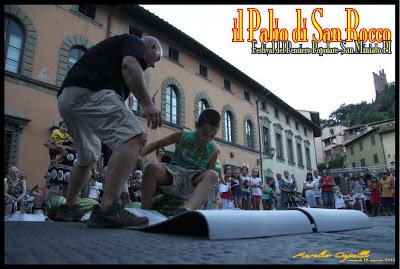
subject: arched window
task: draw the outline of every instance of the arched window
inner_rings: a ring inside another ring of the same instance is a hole
[[[254,130],[253,129],[253,125],[251,121],[249,120],[247,120],[245,125],[245,129],[246,137],[245,136],[246,142],[246,146],[252,148],[254,148],[253,139]]]
[[[174,90],[173,86],[168,86],[166,90],[166,113],[165,117],[166,121],[176,124],[177,124],[177,102],[178,104],[177,95],[175,89]]]
[[[233,142],[232,127],[232,116],[231,112],[227,111],[226,111],[224,116],[225,120],[224,119],[225,129],[225,140],[229,142]]]
[[[207,101],[208,100],[202,99],[198,102],[198,114],[197,118],[199,117],[203,110],[206,110],[204,109],[209,108],[209,105]]]
[[[77,47],[72,47],[69,52],[68,57],[68,72],[72,67],[83,55],[86,51],[87,50],[83,47],[79,46]]]
[[[16,73],[19,73],[21,63],[24,38],[25,34],[22,27],[13,18],[9,17],[5,17],[4,21],[4,25],[5,57],[5,70]]]

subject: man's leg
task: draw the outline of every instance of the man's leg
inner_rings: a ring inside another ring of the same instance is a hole
[[[187,202],[185,206],[187,208],[194,209],[198,209],[204,202],[207,198],[208,194],[211,190],[214,184],[217,184],[218,180],[218,174],[213,170],[208,170],[206,171],[195,178],[194,179],[195,188],[193,193],[190,198]]]
[[[67,206],[71,206],[77,203],[78,202],[79,194],[82,190],[85,185],[86,187],[90,179],[91,169],[94,163],[85,166],[81,166],[75,165],[72,169],[69,183],[68,184],[67,198],[66,201]]]
[[[173,181],[172,176],[168,173],[164,163],[156,162],[153,161],[147,166],[144,172],[143,177],[141,191],[141,208],[148,210],[152,209],[152,201],[157,185],[170,185]]]
[[[139,154],[142,148],[144,143],[144,138],[142,134],[133,138],[122,144],[117,148],[113,152],[109,161],[108,166],[108,172],[105,181],[105,189],[102,200],[101,205],[101,209],[105,211],[110,208],[111,208],[115,201],[117,201],[120,197],[123,186],[129,175],[137,165],[138,159]]]

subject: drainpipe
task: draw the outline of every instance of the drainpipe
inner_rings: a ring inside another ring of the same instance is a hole
[[[111,11],[107,18],[107,25],[106,38],[109,38],[110,37],[111,27],[111,18],[119,8],[120,5],[115,5],[117,6],[113,6]]]
[[[384,161],[384,165],[387,166],[387,163],[385,151],[384,147],[383,142],[382,134],[380,134],[380,140],[382,148]]]
[[[259,99],[257,99],[256,102],[257,122],[258,126],[259,142],[260,160],[260,166],[262,182],[265,183],[265,181],[263,171],[263,158],[261,142],[261,137],[260,130],[261,130],[260,126],[259,109]]]

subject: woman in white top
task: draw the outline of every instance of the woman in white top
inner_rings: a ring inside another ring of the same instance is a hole
[[[305,198],[309,207],[312,208],[316,208],[316,202],[314,194],[315,194],[315,189],[317,188],[317,184],[314,182],[312,174],[310,172],[306,174],[306,180],[303,185],[303,189],[305,190]]]

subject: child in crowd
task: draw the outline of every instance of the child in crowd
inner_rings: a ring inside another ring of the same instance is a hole
[[[269,179],[267,183],[263,185],[263,190],[262,199],[263,209],[266,210],[271,210],[271,206],[272,196],[273,190],[272,185],[274,182],[274,180],[273,179]]]
[[[263,183],[261,179],[259,177],[259,173],[258,168],[254,168],[253,167],[250,181],[251,187],[251,193],[252,209],[255,210],[260,210],[260,205],[262,194]]]
[[[221,204],[222,208],[220,209],[225,209],[229,208],[230,203],[232,199],[232,167],[228,165],[224,167],[224,179],[225,180],[221,181],[219,191],[220,189]]]
[[[153,202],[152,199],[157,186],[166,194],[178,196],[184,199],[188,200],[183,207],[176,210],[176,214],[187,210],[202,209],[210,192],[214,184],[218,183],[218,173],[214,170],[218,156],[218,148],[217,144],[213,139],[219,130],[220,122],[220,115],[216,110],[210,109],[204,109],[200,115],[196,123],[194,130],[181,130],[170,135],[155,142],[146,144],[142,149],[141,156],[145,156],[155,150],[172,144],[176,144],[175,151],[169,164],[161,162],[152,162],[148,164],[144,172],[143,177],[141,197],[142,205],[142,209],[152,209]]]
[[[340,191],[340,188],[338,186],[334,186],[333,189],[335,200],[335,208],[338,209],[346,209],[345,200],[344,202],[344,197]]]
[[[242,187],[241,185],[242,195],[242,208],[246,210],[252,209],[251,208],[251,193],[250,182],[250,178],[248,175],[249,170],[247,166],[245,165],[244,164],[241,171]]]
[[[234,170],[232,178],[232,187],[231,185],[232,195],[234,200],[234,204],[235,208],[242,208],[242,192],[241,187],[242,183],[241,174],[240,168],[236,167]]]
[[[380,212],[381,192],[381,187],[376,177],[374,175],[371,179],[370,192],[371,192],[370,201],[372,209],[371,210],[371,216],[379,216]]]

